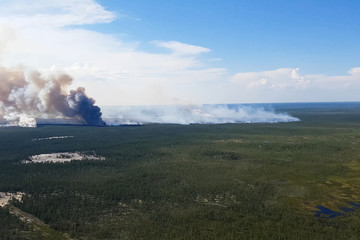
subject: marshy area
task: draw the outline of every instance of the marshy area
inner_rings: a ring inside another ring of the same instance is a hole
[[[0,128],[0,193],[22,193],[21,197],[0,208],[0,235],[7,239],[357,239],[360,235],[360,125],[360,103],[351,104],[279,105],[278,109],[299,118],[301,122],[248,124],[182,125],[153,124],[138,126],[103,127],[59,126],[43,126],[36,128]],[[78,152],[103,157],[102,161],[90,158],[79,161],[56,163],[43,162],[35,164],[22,164],[23,160],[35,155],[57,153],[73,153]],[[39,224],[21,221],[21,214],[34,217]],[[32,139],[52,139],[37,142]],[[65,138],[53,136],[72,136]]]

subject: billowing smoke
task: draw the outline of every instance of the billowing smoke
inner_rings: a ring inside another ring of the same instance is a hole
[[[35,119],[66,119],[71,123],[79,123],[89,125],[106,125],[101,116],[102,114],[99,107],[95,106],[95,100],[86,96],[84,88],[80,88],[67,92],[68,87],[72,84],[73,79],[68,75],[63,73],[51,74],[47,76],[43,75],[36,71],[27,72],[20,68],[11,69],[0,67],[0,123],[7,125],[32,126],[36,125]]]
[[[182,105],[160,106],[112,106],[102,107],[104,114],[104,119],[108,125],[138,124],[155,123],[186,124],[212,124],[235,123],[268,123],[287,122],[300,121],[300,120],[285,113],[276,113],[273,111],[260,106],[252,106],[219,104],[221,105]]]

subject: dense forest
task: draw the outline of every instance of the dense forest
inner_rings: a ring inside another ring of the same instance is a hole
[[[40,126],[36,128],[0,128],[0,192],[25,192],[21,202],[13,199],[10,204],[0,209],[0,239],[358,239],[360,235],[360,120],[360,104],[343,105],[308,107],[289,107],[285,105],[277,111],[287,111],[292,115],[301,118],[300,122],[282,123],[200,125],[156,125],[105,127],[73,126]],[[21,163],[32,155],[58,152],[80,152],[105,157],[105,161],[89,160],[62,163]],[[24,213],[30,219],[36,219],[31,221],[20,220]],[[46,139],[55,136],[73,136],[69,138]]]

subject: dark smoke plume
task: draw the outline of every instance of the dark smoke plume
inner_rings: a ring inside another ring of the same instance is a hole
[[[56,119],[61,118],[77,120],[87,125],[106,125],[101,116],[102,114],[99,107],[94,105],[95,100],[87,96],[84,88],[80,88],[67,92],[67,88],[71,85],[73,78],[66,74],[54,74],[47,76],[41,75],[38,71],[26,72],[22,69],[9,69],[0,67],[0,122],[4,122],[10,125],[22,125],[26,126],[33,123],[35,118]]]
[[[76,90],[71,90],[69,95],[67,97],[67,101],[69,105],[70,105],[72,110],[74,110],[75,116],[81,116],[82,119],[89,125],[105,125],[105,123],[102,119],[101,117],[102,115],[101,111],[99,107],[94,105],[95,104],[95,100],[93,98],[89,98],[85,93],[85,89],[81,87],[80,87]]]

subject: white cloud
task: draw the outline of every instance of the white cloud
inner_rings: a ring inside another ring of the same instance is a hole
[[[354,67],[356,68],[352,68],[348,73],[353,76],[360,76],[360,67]]]
[[[79,0],[75,1],[71,0],[55,0],[47,1],[43,0],[31,1],[31,2],[23,0],[16,0],[14,1],[6,1],[2,4],[3,6],[0,11],[0,21],[13,25],[24,27],[39,27],[41,28],[48,27],[52,28],[73,25],[78,25],[100,23],[107,23],[113,21],[115,18],[115,14],[106,10],[99,4],[91,0]]]
[[[331,76],[322,74],[300,74],[299,68],[282,68],[269,71],[238,73],[232,77],[233,83],[233,89],[245,89],[244,93],[242,96],[250,102],[271,102],[304,101],[358,101],[358,93],[360,90],[360,68],[353,68],[348,71],[348,74]]]
[[[168,42],[162,41],[153,41],[153,44],[157,45],[155,46],[166,48],[172,51],[174,54],[179,55],[198,55],[196,54],[206,53],[211,51],[210,49],[199,46],[192,45],[183,43],[176,41],[166,41]]]
[[[4,53],[9,42],[14,41],[16,38],[16,34],[14,30],[12,28],[5,24],[0,24],[0,61],[1,61],[2,56]]]
[[[305,88],[309,83],[309,81],[299,74],[299,68],[280,68],[275,70],[258,72],[253,72],[237,73],[234,77],[235,81],[244,85],[248,88],[278,88],[282,89],[291,88]]]

